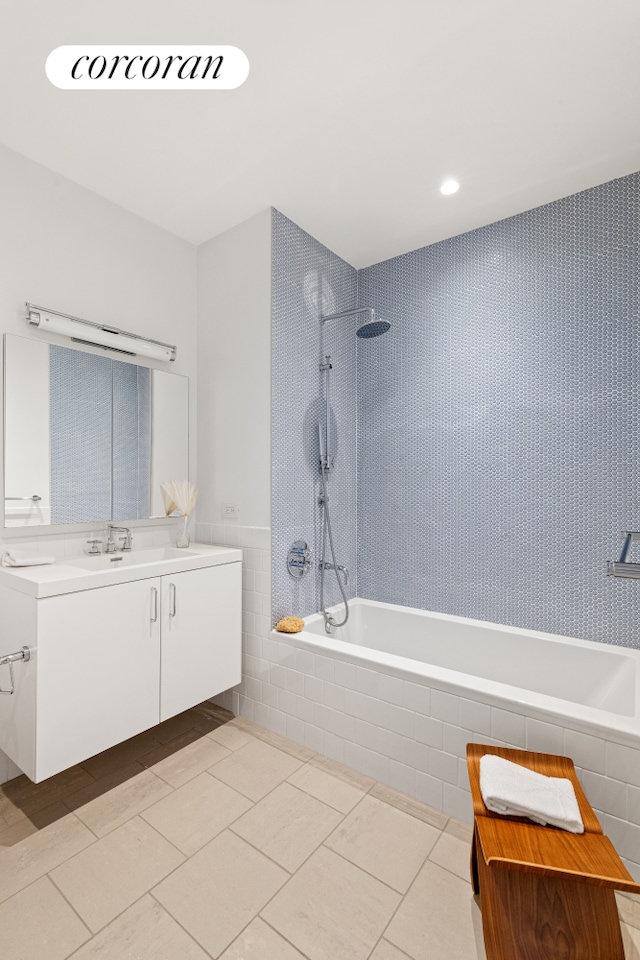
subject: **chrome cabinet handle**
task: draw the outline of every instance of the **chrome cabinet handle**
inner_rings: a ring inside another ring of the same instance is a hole
[[[169,616],[173,618],[176,616],[176,586],[172,582],[169,586],[170,590],[170,611]]]
[[[158,618],[158,593],[157,588],[153,587],[151,588],[152,600],[152,604],[153,614],[151,617],[151,622],[153,623],[157,622]]]

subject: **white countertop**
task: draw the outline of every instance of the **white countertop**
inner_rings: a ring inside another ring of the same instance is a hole
[[[0,585],[39,599],[143,579],[175,574],[185,571],[241,561],[242,550],[235,548],[193,543],[183,551],[172,547],[134,550],[130,552],[107,555],[103,554],[94,558],[89,556],[59,560],[52,564],[23,567],[0,567]],[[156,558],[163,553],[168,555],[164,558]]]

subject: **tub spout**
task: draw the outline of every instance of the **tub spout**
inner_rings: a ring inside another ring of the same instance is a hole
[[[349,570],[343,565],[339,564],[335,565],[328,561],[324,561],[324,570],[335,570],[342,574],[344,579],[345,587],[349,582]],[[322,561],[318,564],[322,567]]]

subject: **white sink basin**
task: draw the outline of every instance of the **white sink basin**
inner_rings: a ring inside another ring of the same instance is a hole
[[[126,567],[131,567],[173,560],[180,560],[194,557],[199,555],[187,549],[181,549],[170,547],[158,547],[122,553],[97,555],[84,558],[65,560],[65,565],[91,571],[110,570]]]
[[[193,542],[188,549],[181,549],[171,546],[162,546],[138,549],[129,552],[62,559],[54,563],[23,567],[7,568],[0,566],[0,586],[15,589],[34,598],[39,599],[144,579],[151,579],[209,567],[242,561],[242,552],[236,548],[202,544]]]

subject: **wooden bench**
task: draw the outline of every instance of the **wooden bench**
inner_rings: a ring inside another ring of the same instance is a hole
[[[467,744],[467,762],[474,808],[474,830],[471,854],[471,880],[474,892],[481,897],[482,918],[487,960],[624,960],[624,953],[614,889],[640,894],[640,884],[634,882],[600,825],[577,779],[573,763],[569,758],[477,744]],[[489,811],[484,804],[480,790],[480,757],[486,754],[494,754],[548,776],[568,778],[573,783],[585,830],[584,834],[578,835],[556,828],[536,825],[525,818],[499,816]]]

